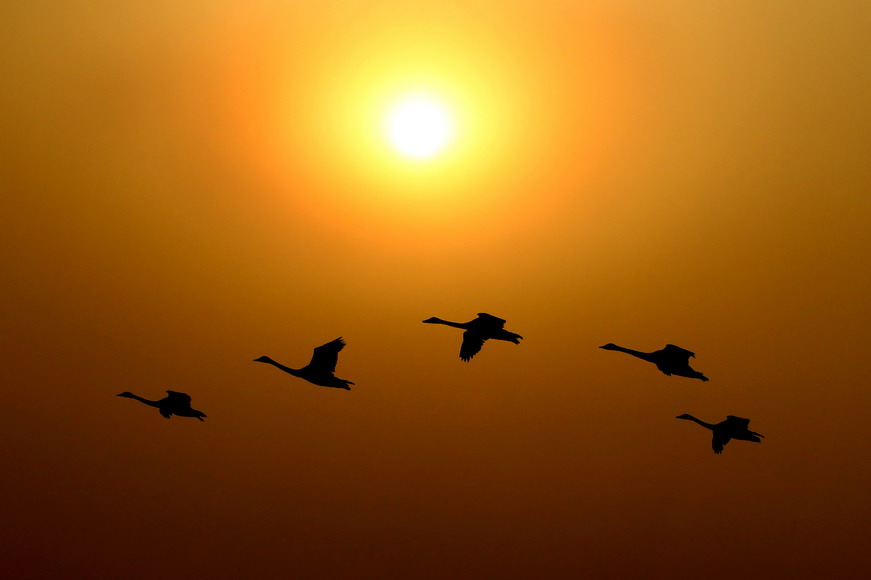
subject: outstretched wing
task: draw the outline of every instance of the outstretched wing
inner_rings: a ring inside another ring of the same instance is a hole
[[[500,329],[504,327],[506,320],[502,319],[486,313],[478,313],[477,321],[483,326],[489,329]]]
[[[742,429],[748,429],[749,427],[750,419],[743,418],[729,415],[726,420],[726,422],[731,428]]]
[[[719,454],[722,453],[724,446],[729,442],[731,438],[721,432],[714,431],[712,442],[712,447],[715,454]]]
[[[190,405],[191,401],[191,397],[185,393],[167,390],[168,398],[173,404]]]
[[[695,353],[692,352],[672,344],[668,344],[660,351],[667,354],[671,357],[675,359],[679,359],[684,360],[688,365],[690,357],[695,357]]]
[[[344,348],[346,344],[340,336],[339,338],[313,349],[313,356],[308,366],[313,369],[321,372],[334,373],[338,358],[338,353]]]
[[[486,339],[482,338],[480,334],[471,330],[466,330],[463,335],[463,340],[460,351],[460,358],[466,362],[470,361],[481,349]]]

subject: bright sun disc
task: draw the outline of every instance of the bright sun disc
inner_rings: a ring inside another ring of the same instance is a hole
[[[387,133],[392,144],[403,155],[416,159],[425,159],[433,156],[446,146],[453,132],[453,123],[446,109],[436,101],[428,98],[416,97],[401,101],[390,110],[387,121]]]

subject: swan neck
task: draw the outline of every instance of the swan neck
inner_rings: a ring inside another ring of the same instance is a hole
[[[689,420],[695,422],[700,425],[708,429],[713,430],[715,426],[711,424],[703,421],[693,416],[689,415],[689,416],[684,419]]]
[[[648,361],[650,360],[650,353],[647,353],[623,347],[615,345],[613,349]]]
[[[275,361],[270,359],[267,363],[271,364],[284,371],[295,376],[298,376],[298,369],[293,369]]]
[[[449,321],[434,317],[432,323],[440,324],[449,326],[457,328],[465,329],[466,325],[462,323],[455,322]]]
[[[144,404],[154,407],[159,407],[159,402],[146,399],[137,395],[130,393],[130,397]]]

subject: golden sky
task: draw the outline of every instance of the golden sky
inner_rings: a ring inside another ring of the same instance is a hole
[[[858,578],[868,576],[871,465],[868,461],[869,359],[871,92],[871,9],[866,1],[754,0],[174,1],[9,1],[0,6],[0,113],[3,402],[0,418],[4,468],[0,571],[15,578],[691,578]],[[413,89],[436,93],[457,116],[453,145],[428,162],[412,162],[391,151],[381,132],[384,111],[393,100]],[[316,387],[251,361],[262,354],[301,367],[315,347],[339,336],[347,340],[336,374],[357,383],[351,392]],[[463,322],[481,311],[501,316],[525,339],[520,346],[493,341],[468,365],[457,358],[461,331],[419,323],[430,315]],[[607,341],[650,352],[670,342],[697,352],[693,365],[712,379],[707,383],[663,375],[648,364],[596,348]],[[729,414],[749,417],[765,443],[732,442],[721,457],[711,453],[709,432],[673,417],[683,412],[715,423]],[[162,419],[156,410],[113,396],[124,390],[157,399],[168,389],[187,392],[208,420]]]

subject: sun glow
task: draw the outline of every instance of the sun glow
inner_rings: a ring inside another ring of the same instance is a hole
[[[370,212],[402,221],[407,219],[410,211],[428,220],[458,207],[490,203],[499,194],[486,192],[489,186],[505,178],[505,167],[519,168],[538,159],[526,153],[536,148],[531,139],[537,136],[531,123],[533,89],[543,84],[530,82],[538,73],[516,74],[521,58],[511,58],[494,49],[485,49],[465,35],[445,37],[445,26],[434,26],[432,42],[422,40],[419,29],[391,22],[389,29],[355,28],[345,41],[366,49],[353,57],[327,43],[320,49],[324,56],[312,64],[311,83],[303,87],[296,81],[307,69],[281,76],[281,89],[275,92],[274,109],[282,122],[268,125],[263,129],[279,137],[274,152],[276,162],[270,168],[280,181],[296,179],[297,171],[288,171],[288,164],[305,169],[305,174],[312,176],[311,188],[320,188],[324,208],[354,208],[355,215]]]
[[[394,105],[388,112],[386,126],[386,133],[393,146],[402,154],[413,159],[421,160],[430,158],[440,152],[449,144],[454,132],[454,122],[447,109],[434,98],[423,96],[406,97]]]

